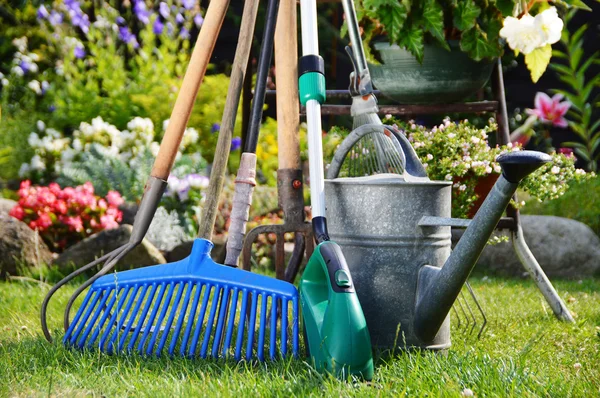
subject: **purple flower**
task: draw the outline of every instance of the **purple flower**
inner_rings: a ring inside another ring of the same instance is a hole
[[[182,4],[185,9],[189,10],[193,8],[195,4],[195,0],[182,0]]]
[[[179,13],[178,13],[175,18],[177,23],[180,24],[184,22],[185,20],[183,16]]]
[[[31,69],[31,64],[25,61],[21,61],[19,65],[19,66],[22,70],[24,74],[27,74]]]
[[[83,13],[79,8],[79,10],[71,9],[69,12],[72,24],[76,27],[79,27],[86,35],[89,31],[90,22],[88,15]]]
[[[56,107],[55,105],[51,105],[48,107],[48,111],[52,113],[52,112],[56,111]]]
[[[44,95],[46,93],[50,86],[48,82],[46,81],[42,81],[41,84],[42,91],[42,95]]]
[[[124,25],[126,22],[126,21],[122,16],[118,16],[116,19],[116,23],[120,25]]]
[[[180,37],[185,40],[188,40],[190,37],[189,31],[184,27],[183,27],[180,32]]]
[[[187,182],[188,182],[190,187],[195,189],[199,189],[208,187],[209,183],[209,178],[196,173],[191,173],[193,174],[188,174],[186,177]]]
[[[143,0],[137,0],[139,1],[135,1],[133,9],[136,16],[138,20],[139,20],[144,24],[148,24],[149,22],[149,18],[150,12],[147,10],[146,5]]]
[[[82,46],[77,45],[74,49],[74,54],[75,58],[80,59],[84,58],[86,54],[84,47]]]
[[[242,142],[241,138],[239,137],[233,137],[231,143],[231,151],[235,151],[239,149],[240,149]]]
[[[128,27],[124,26],[126,27],[120,27],[119,30],[119,36],[121,40],[127,44],[131,44],[133,48],[137,48],[140,46],[139,45],[136,38],[134,34],[132,34]]]
[[[58,12],[53,10],[50,14],[48,18],[49,23],[53,26],[55,26],[63,22],[63,18],[62,14]]]
[[[211,128],[211,133],[214,133],[219,131],[220,129],[220,124],[216,123],[214,123]]]
[[[47,9],[46,9],[44,5],[42,5],[38,8],[37,13],[37,18],[40,19],[44,19],[48,18],[50,14],[49,13]]]
[[[158,35],[162,34],[162,33],[164,29],[164,25],[160,20],[160,18],[156,18],[156,19],[153,25],[153,30],[154,34]]]
[[[172,23],[170,22],[169,21],[166,25],[167,27],[167,31],[170,36],[173,32],[174,28]]]
[[[203,23],[204,19],[200,13],[196,14],[193,20],[195,24],[199,29]]]
[[[170,11],[168,6],[167,3],[163,2],[161,2],[159,6],[159,12],[160,14],[163,18],[167,18],[169,15]]]

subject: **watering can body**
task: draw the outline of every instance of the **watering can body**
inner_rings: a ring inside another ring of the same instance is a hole
[[[425,341],[418,336],[414,326],[419,271],[423,265],[442,267],[451,253],[451,231],[449,226],[420,228],[419,221],[425,216],[449,218],[451,210],[451,182],[425,181],[408,182],[402,176],[391,174],[382,174],[368,177],[334,179],[325,181],[325,193],[328,200],[327,216],[330,235],[342,248],[355,284],[357,293],[365,314],[373,346],[379,349],[387,349],[415,347],[437,350],[449,348],[450,342],[449,316],[445,319],[432,340]]]

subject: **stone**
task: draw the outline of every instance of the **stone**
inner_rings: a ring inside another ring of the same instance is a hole
[[[130,202],[125,202],[119,206],[119,210],[121,210],[122,214],[122,219],[121,224],[129,224],[133,225],[135,217],[139,208],[139,204]]]
[[[579,278],[600,274],[600,238],[586,225],[575,220],[559,217],[547,216],[521,215],[521,222],[526,243],[548,277]],[[527,276],[526,271],[518,259],[511,242],[502,242],[497,245],[487,245],[478,261],[478,268],[491,270],[500,274],[515,276]]]
[[[4,213],[8,214],[13,207],[17,205],[17,202],[13,200],[5,198],[0,198],[0,213]]]
[[[124,224],[117,228],[102,231],[93,235],[70,247],[61,254],[54,262],[60,268],[64,268],[74,264],[78,268],[94,260],[111,251],[128,243],[132,230],[132,225]],[[153,265],[166,263],[166,260],[159,250],[146,239],[145,239],[119,262],[117,266],[119,270],[131,269],[143,266]]]
[[[38,233],[30,228],[27,224],[5,213],[0,212],[0,278],[4,278],[8,275],[18,275],[21,267],[32,267],[51,263],[53,258],[53,254],[42,240]]]
[[[191,252],[193,241],[192,239],[191,241],[187,241],[180,244],[164,255],[166,256],[167,262],[175,262],[183,259],[188,256]],[[211,258],[217,263],[221,264],[225,261],[226,249],[226,238],[221,235],[213,237],[212,241],[214,245],[213,249],[211,251]]]

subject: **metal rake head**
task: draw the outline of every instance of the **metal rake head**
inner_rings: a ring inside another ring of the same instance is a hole
[[[99,349],[105,353],[137,352],[143,355],[161,355],[166,348],[168,354],[194,358],[219,357],[251,360],[255,356],[263,362],[268,352],[269,358],[285,357],[290,350],[295,357],[298,353],[298,292],[294,286],[286,282],[214,263],[209,256],[212,243],[203,239],[196,239],[190,257],[177,262],[106,275],[92,285],[63,340],[66,345],[81,348]]]

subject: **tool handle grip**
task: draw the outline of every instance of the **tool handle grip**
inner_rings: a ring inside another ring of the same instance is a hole
[[[196,43],[169,121],[169,124],[161,142],[160,148],[151,172],[151,176],[164,180],[168,179],[173,164],[176,156],[200,86],[204,76],[229,4],[229,0],[212,0],[209,6],[200,32]]]

